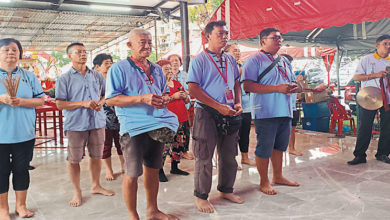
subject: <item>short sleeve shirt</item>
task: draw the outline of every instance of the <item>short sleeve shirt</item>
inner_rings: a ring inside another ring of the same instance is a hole
[[[35,138],[35,133],[36,113],[35,108],[19,107],[13,107],[4,103],[0,103],[0,144],[8,144],[24,142]],[[40,84],[37,78],[33,73],[28,71],[21,68],[16,68],[12,73],[12,77],[16,78],[16,77],[20,76],[20,79],[17,94],[16,96],[20,98],[36,98],[43,97],[44,93]],[[8,77],[7,72],[4,70],[0,69],[0,80]],[[2,83],[0,83],[0,95],[8,93]]]
[[[250,97],[250,93],[246,93],[243,88],[243,84],[241,84],[242,94],[242,108],[245,110],[242,112],[246,113],[250,113],[251,112],[250,108],[251,110]]]
[[[85,76],[73,68],[71,69],[59,77],[56,82],[55,96],[57,100],[72,101],[87,101],[92,100],[99,101],[104,96],[105,90],[105,80],[102,74],[88,68]],[[89,108],[80,107],[72,110],[63,110],[65,119],[64,122],[64,131],[84,131],[103,128],[106,124],[106,117],[102,108],[99,112],[97,112]]]
[[[390,57],[386,58],[382,58],[376,53],[375,53],[363,57],[360,61],[357,67],[356,72],[358,74],[364,74],[368,75],[373,73],[377,73],[386,69],[386,66],[390,66]],[[362,88],[369,87],[375,87],[380,88],[380,80],[379,78],[375,78],[367,81],[363,81],[361,82],[361,86]],[[388,103],[390,103],[390,94],[388,90],[386,90],[386,96],[388,100]],[[386,88],[387,84],[387,80],[384,80],[384,85]]]
[[[185,90],[188,90],[188,84],[187,86],[186,81],[188,73],[185,72],[181,70],[177,73],[177,76],[175,80],[182,84]]]
[[[251,103],[256,106],[259,105],[259,108],[252,110],[252,118],[256,119],[260,119],[280,117],[288,117],[292,118],[292,99],[291,95],[275,92],[271,93],[251,93]],[[257,83],[258,76],[273,62],[273,58],[263,52],[259,52],[245,61],[242,71],[242,81],[252,81]],[[260,84],[267,85],[277,85],[290,83],[295,79],[292,71],[292,67],[288,60],[282,57],[277,65],[273,68],[261,79]],[[282,72],[286,72],[285,76]]]
[[[105,98],[108,99],[121,95],[132,96],[152,93],[161,96],[166,84],[166,80],[163,74],[161,67],[151,62],[148,63],[151,65],[151,75],[153,79],[152,83],[141,68],[140,68],[129,58],[116,63],[110,68],[107,76],[106,89],[106,94]],[[179,124],[177,116],[166,108],[158,109],[144,103],[138,103],[127,106],[115,106],[116,113],[120,123],[120,134],[129,133],[130,136],[134,136],[164,127],[170,128],[172,130],[177,131]],[[164,92],[169,92],[168,87]]]
[[[205,51],[204,51],[190,61],[189,73],[187,80],[187,84],[190,83],[197,83],[202,90],[209,96],[219,103],[223,104],[227,104],[225,96],[225,91],[229,89],[234,93],[234,86],[236,81],[239,80],[239,73],[236,61],[231,55],[223,52],[221,56],[222,60],[221,64],[216,54],[209,51],[208,52],[214,61],[215,65]],[[217,65],[221,72],[226,78],[226,72],[227,74],[227,84],[223,79],[215,64]],[[227,72],[224,70],[227,66]],[[200,107],[200,106],[196,104],[196,107]],[[200,102],[199,99],[195,101]]]

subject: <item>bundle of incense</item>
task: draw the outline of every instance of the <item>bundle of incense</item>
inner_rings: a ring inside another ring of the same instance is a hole
[[[12,74],[9,74],[8,77],[3,79],[2,82],[2,83],[6,89],[9,96],[12,97],[16,97],[16,96],[18,89],[20,79],[20,75],[18,75],[16,79],[12,77]]]
[[[99,91],[98,96],[98,100],[97,101],[99,102],[101,98],[102,87],[101,85]],[[94,117],[96,117],[96,111],[94,111]]]
[[[173,75],[172,77],[168,78],[165,85],[163,89],[162,95],[164,95],[167,87],[168,86],[168,82],[169,82],[173,79]]]

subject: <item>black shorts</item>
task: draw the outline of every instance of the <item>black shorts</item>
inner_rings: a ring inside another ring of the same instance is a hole
[[[298,110],[294,110],[293,113],[292,126],[296,126],[300,118],[300,111]]]

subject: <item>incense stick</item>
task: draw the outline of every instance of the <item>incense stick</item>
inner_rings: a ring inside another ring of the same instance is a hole
[[[99,102],[101,98],[102,87],[101,85],[99,91],[98,96],[98,100],[97,101]],[[94,117],[96,117],[97,110],[96,112],[94,109]],[[98,105],[99,105],[99,104],[98,103]]]
[[[262,107],[259,105],[256,105],[243,109],[243,111],[246,111],[259,109]]]
[[[166,83],[163,90],[162,94],[163,96],[168,85],[168,81],[169,83],[173,77],[173,76],[169,78]]]
[[[9,74],[8,77],[3,79],[2,82],[2,83],[6,89],[9,96],[12,97],[16,97],[20,80],[20,75],[18,75],[16,79],[12,77],[12,74]]]

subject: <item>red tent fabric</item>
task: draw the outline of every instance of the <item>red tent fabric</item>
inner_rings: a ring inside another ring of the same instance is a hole
[[[383,18],[388,18],[390,15],[390,0],[225,0],[213,15],[210,21],[219,20],[226,20],[231,40],[244,39],[257,36],[260,30],[269,27],[274,27],[279,29],[283,33],[294,31],[311,30],[317,28],[327,28],[333,26],[342,26],[348,23],[360,23],[364,21],[377,21]]]
[[[284,46],[280,49],[279,54],[288,54],[294,58],[301,57],[310,57],[319,56],[334,55],[338,51],[334,48],[316,47],[302,47],[288,46]],[[194,57],[203,51],[202,43],[200,38],[192,38],[190,41],[190,48],[191,54],[189,56]],[[259,51],[259,48],[249,47],[241,44],[237,44],[241,52],[241,60],[244,61]],[[161,58],[166,58],[172,54],[182,54],[182,45],[183,44],[179,43],[169,49]]]

